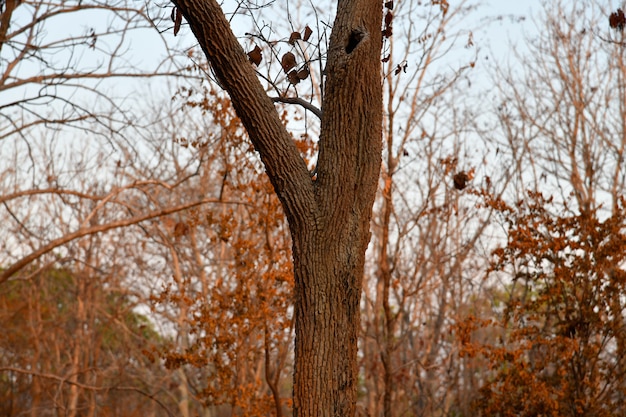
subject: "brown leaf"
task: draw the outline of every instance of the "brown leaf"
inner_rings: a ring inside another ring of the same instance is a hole
[[[384,63],[388,62],[390,59],[390,54],[389,54],[381,60]]]
[[[179,8],[176,8],[175,10],[174,29],[174,35],[175,37],[178,33],[180,29],[182,21],[182,14]]]
[[[188,234],[189,232],[189,227],[186,223],[182,222],[177,222],[175,225],[173,234],[175,238],[179,238]]]
[[[393,20],[393,16],[392,12],[388,11],[385,15],[384,22],[385,23],[385,27],[389,27],[391,24]]]
[[[290,83],[294,85],[298,84],[300,81],[300,79],[296,70],[291,70],[287,75],[287,77]]]
[[[309,74],[309,72],[308,67],[304,67],[304,68],[300,70],[297,72],[297,76],[299,80],[304,80],[308,78]]]
[[[311,28],[307,25],[304,30],[304,34],[302,37],[304,41],[308,41],[313,32]]]
[[[289,44],[294,45],[296,40],[301,39],[301,36],[299,32],[294,32],[296,31],[292,32],[288,41]]]
[[[262,55],[261,50],[258,45],[255,45],[255,48],[247,54],[251,63],[255,64],[257,66],[259,65],[262,59]]]
[[[405,74],[407,71],[408,63],[404,62],[402,64],[398,64],[395,69],[394,71],[394,75],[398,75],[399,73],[403,71]]]
[[[468,175],[464,172],[463,171],[456,174],[455,174],[453,178],[454,186],[457,190],[462,190],[467,187],[467,182],[469,179]]]
[[[385,8],[390,9],[388,10],[393,10],[394,5],[393,0],[392,0],[390,1],[389,1],[384,4]]]
[[[621,31],[623,30],[625,25],[626,25],[626,16],[621,8],[616,10],[618,11],[612,13],[609,18],[609,23],[611,28],[617,29]]]
[[[294,54],[290,52],[286,52],[283,56],[281,60],[281,65],[286,74],[290,71],[288,70],[290,70],[296,66],[296,59]]]

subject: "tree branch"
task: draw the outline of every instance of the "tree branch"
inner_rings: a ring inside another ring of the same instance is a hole
[[[306,165],[289,134],[283,125],[272,101],[267,95],[244,51],[231,29],[230,25],[216,0],[175,0],[174,2],[183,14],[211,65],[219,83],[229,94],[234,108],[264,164],[271,182],[283,206],[287,217],[291,225],[306,228],[314,227],[318,217],[313,183]]]
[[[55,380],[62,384],[67,384],[76,386],[82,389],[93,391],[108,391],[112,390],[125,391],[133,391],[145,396],[154,401],[167,412],[168,416],[174,416],[166,406],[153,395],[134,387],[126,387],[122,386],[118,387],[114,386],[105,387],[101,387],[83,384],[57,375],[47,373],[37,372],[11,367],[0,367],[0,372],[14,372],[48,379]]]
[[[74,240],[85,236],[132,225],[151,219],[160,217],[208,203],[242,204],[239,202],[226,202],[215,199],[204,199],[201,200],[151,212],[143,215],[137,216],[127,219],[105,224],[83,228],[54,240],[16,262],[0,273],[0,284],[6,281],[15,273],[33,261],[56,248]]]
[[[279,102],[287,104],[297,104],[310,111],[321,120],[322,118],[322,111],[311,103],[299,97],[272,97],[272,102]]]

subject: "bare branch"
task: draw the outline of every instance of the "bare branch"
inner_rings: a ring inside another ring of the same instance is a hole
[[[299,97],[272,97],[272,102],[279,102],[287,104],[297,104],[310,111],[321,120],[322,116],[322,111],[311,103]]]
[[[52,374],[27,370],[13,367],[0,367],[0,372],[14,372],[57,381],[63,384],[73,385],[86,390],[95,391],[109,391],[113,390],[122,391],[134,391],[154,401],[162,408],[166,411],[169,416],[174,416],[167,407],[152,394],[147,393],[135,387],[113,386],[94,386],[85,384]]]
[[[11,265],[0,274],[0,284],[8,280],[11,276],[34,260],[58,247],[63,245],[71,241],[85,236],[99,233],[118,228],[125,227],[145,221],[178,212],[204,204],[210,203],[231,204],[244,204],[240,202],[219,201],[218,199],[202,199],[202,200],[154,211],[127,219],[91,227],[85,227],[54,240]]]

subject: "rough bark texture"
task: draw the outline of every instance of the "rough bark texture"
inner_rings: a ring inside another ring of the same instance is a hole
[[[312,181],[304,162],[280,120],[271,100],[265,93],[246,55],[233,34],[216,0],[176,0],[176,4],[184,15],[212,66],[218,79],[230,95],[234,107],[264,163],[270,179],[283,205],[292,233],[296,287],[295,291],[296,341],[294,387],[294,416],[354,416],[358,380],[357,345],[359,327],[359,305],[366,248],[370,239],[369,226],[380,166],[382,96],[380,69],[382,3],[377,0],[339,0],[329,46],[322,118],[317,181]]]

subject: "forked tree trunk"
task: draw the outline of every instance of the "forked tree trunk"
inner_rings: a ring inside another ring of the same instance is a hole
[[[369,226],[380,166],[382,97],[380,66],[382,3],[378,0],[339,0],[328,53],[316,182],[312,180],[306,166],[259,81],[242,48],[233,34],[216,0],[176,0],[175,4],[181,10],[212,66],[218,80],[230,95],[234,107],[263,162],[288,219],[292,236],[294,255],[296,339],[294,386],[294,415],[298,417],[311,416],[354,416],[358,378],[357,359],[357,344],[359,328],[359,305],[366,248],[370,237]]]

